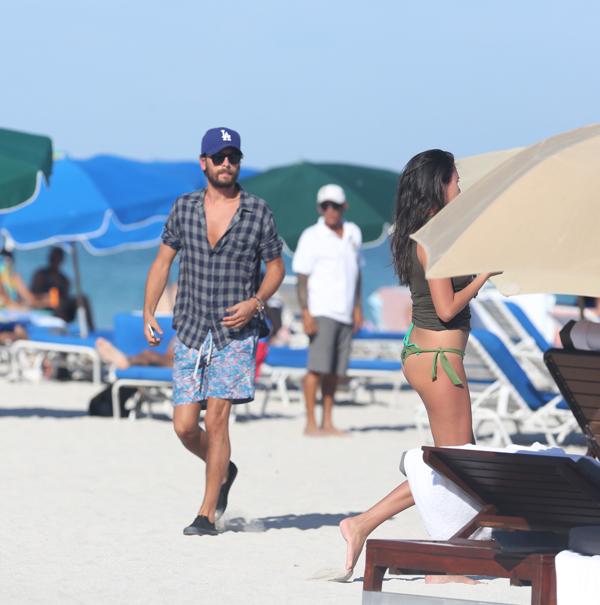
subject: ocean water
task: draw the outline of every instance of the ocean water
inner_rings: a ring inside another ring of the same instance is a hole
[[[90,298],[97,328],[111,328],[115,313],[142,309],[146,274],[156,254],[156,248],[123,252],[104,256],[92,256],[81,245],[77,246],[83,292]],[[368,305],[368,296],[381,286],[395,285],[397,281],[392,270],[388,241],[384,241],[381,245],[363,249],[362,290],[365,316],[367,320],[375,321],[374,313]],[[33,271],[46,264],[48,248],[41,248],[34,250],[15,250],[16,268],[24,280],[29,285]],[[62,271],[72,280],[72,288],[74,293],[72,255],[67,251]],[[287,273],[291,275],[291,256],[284,255]],[[170,275],[171,282],[177,278],[177,268],[175,264]]]

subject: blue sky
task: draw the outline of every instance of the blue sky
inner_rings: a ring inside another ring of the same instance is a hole
[[[398,169],[415,153],[429,147],[444,147],[459,156],[524,145],[565,130],[600,121],[600,35],[600,3],[590,0],[417,0],[344,0],[318,1],[230,0],[226,2],[133,0],[22,0],[0,4],[2,87],[0,98],[0,126],[52,135],[56,147],[75,157],[112,153],[143,159],[187,159],[196,157],[204,129],[223,124],[241,131],[247,165],[262,168],[301,160],[340,161]]]

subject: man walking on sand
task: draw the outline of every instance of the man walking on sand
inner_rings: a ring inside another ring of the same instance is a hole
[[[240,135],[225,127],[209,129],[202,138],[200,164],[207,179],[207,188],[180,196],[176,201],[165,225],[159,250],[147,276],[144,307],[145,336],[150,345],[158,345],[161,329],[154,316],[158,301],[167,283],[170,267],[176,255],[180,253],[179,276],[173,323],[176,333],[173,376],[173,429],[187,449],[206,462],[205,494],[195,520],[183,530],[185,535],[217,535],[215,521],[225,512],[229,491],[237,473],[237,467],[230,460],[229,417],[232,404],[245,403],[254,399],[254,367],[260,317],[263,313],[265,301],[277,290],[283,279],[285,270],[281,256],[282,244],[277,232],[271,211],[263,200],[244,191],[237,183],[242,157]],[[206,432],[199,427],[200,409],[206,409],[204,420]],[[265,264],[264,278],[259,279],[261,259]]]
[[[343,188],[335,184],[329,184],[320,188],[317,195],[317,206],[321,216],[318,222],[304,231],[301,236],[293,260],[293,269],[298,279],[298,295],[305,331],[310,339],[307,373],[304,380],[304,393],[306,409],[305,435],[342,435],[334,426],[332,420],[333,405],[339,377],[343,377],[346,372],[351,346],[352,333],[360,328],[362,320],[360,285],[359,251],[362,241],[362,233],[357,225],[343,220],[343,215],[348,206]],[[319,386],[321,387],[323,410],[322,422],[319,429],[315,416],[315,402]]]

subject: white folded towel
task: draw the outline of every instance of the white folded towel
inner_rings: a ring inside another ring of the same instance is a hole
[[[435,540],[447,540],[472,519],[482,507],[455,484],[429,467],[423,460],[423,451],[419,448],[408,450],[404,460],[404,465],[415,503],[429,536]]]
[[[583,555],[568,550],[558,553],[555,560],[557,583],[557,605],[597,605],[600,601],[600,555],[592,556]]]

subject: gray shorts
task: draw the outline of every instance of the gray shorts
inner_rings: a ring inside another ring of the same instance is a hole
[[[351,349],[351,343],[353,331],[352,325],[341,323],[329,317],[314,317],[318,325],[318,333],[310,338],[307,369],[320,374],[334,374],[340,376],[344,376],[346,372]]]

